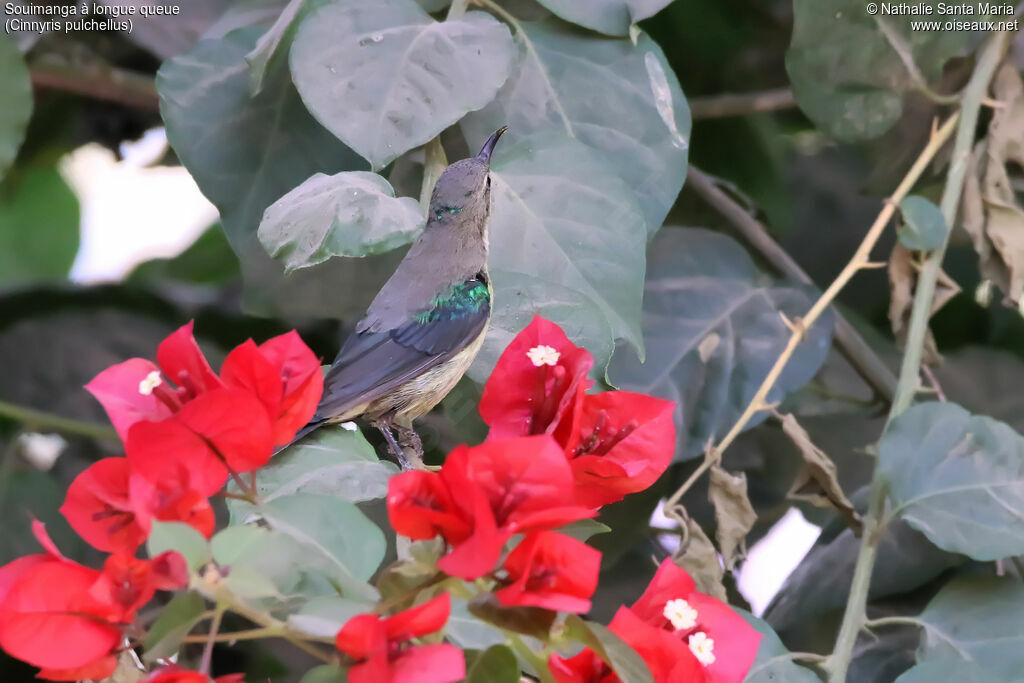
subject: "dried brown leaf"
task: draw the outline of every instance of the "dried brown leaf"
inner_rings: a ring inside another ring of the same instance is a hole
[[[727,601],[726,591],[722,582],[724,573],[719,557],[712,542],[695,521],[687,518],[687,537],[683,555],[676,559],[677,563],[689,573],[694,580],[698,590],[718,598],[723,601]]]
[[[738,560],[742,559],[746,553],[745,538],[756,521],[757,516],[748,498],[746,477],[744,473],[732,474],[716,464],[710,470],[709,500],[714,505],[716,521],[716,538],[726,569],[733,570]]]
[[[812,442],[808,434],[792,414],[776,414],[781,421],[784,432],[798,448],[804,460],[804,465],[797,474],[787,495],[789,499],[806,501],[818,507],[836,509],[856,535],[860,536],[863,527],[861,518],[839,484],[836,467],[827,455]]]
[[[1024,292],[1024,211],[1017,200],[1010,178],[1010,166],[1024,167],[1024,81],[1009,63],[1001,68],[993,82],[993,94],[1001,106],[994,108],[986,139],[976,145],[971,156],[960,211],[961,222],[978,254],[982,277],[994,283],[1004,294],[1004,304],[1016,308]]]
[[[894,335],[901,346],[904,342],[913,302],[913,293],[917,282],[919,270],[913,253],[897,241],[890,258],[888,271],[891,288],[890,293],[890,305],[888,315]],[[932,316],[961,290],[958,284],[944,271],[940,270],[938,276],[930,314]],[[929,329],[924,343],[922,359],[927,365],[940,365],[941,361],[933,335]]]

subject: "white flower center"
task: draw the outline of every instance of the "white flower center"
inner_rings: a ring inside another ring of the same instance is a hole
[[[158,386],[162,384],[162,380],[159,371],[153,370],[139,383],[139,393],[146,396],[151,395],[154,389]]]
[[[687,630],[696,626],[698,616],[698,612],[684,599],[674,599],[668,601],[665,605],[663,611],[664,617],[669,620],[675,630]]]
[[[697,632],[689,636],[688,644],[691,651],[702,665],[706,667],[714,663],[716,658],[713,653],[714,645],[714,641],[703,632]]]
[[[553,347],[545,345],[538,345],[528,350],[527,355],[534,366],[539,367],[544,365],[555,366],[558,362],[561,354]]]

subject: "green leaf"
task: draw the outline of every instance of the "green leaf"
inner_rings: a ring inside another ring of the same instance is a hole
[[[347,683],[347,678],[345,670],[335,666],[329,665],[321,665],[309,670],[302,678],[299,683]]]
[[[631,25],[652,16],[671,3],[672,0],[538,0],[543,6],[562,19],[599,32],[616,36],[625,36],[629,34]]]
[[[899,207],[904,221],[897,231],[897,235],[901,243],[909,249],[919,251],[931,251],[941,246],[944,242],[949,231],[944,217],[940,209],[930,201],[920,196],[911,195],[906,197],[900,202]]]
[[[470,613],[466,602],[456,599],[452,604],[451,612],[445,630],[447,637],[454,643],[464,650],[472,649],[483,650],[505,642],[505,635],[501,630]]]
[[[384,535],[354,504],[336,497],[306,493],[299,493],[275,498],[254,510],[275,530],[288,536],[297,542],[306,556],[303,560],[309,568],[323,573],[338,589],[344,598],[374,600],[377,592],[366,583],[380,565],[386,548]]]
[[[77,254],[79,243],[79,205],[75,195],[65,182],[56,166],[32,165],[9,174],[0,187],[0,288],[14,287],[47,280],[60,280],[65,279]],[[0,124],[4,115],[0,112]]]
[[[274,456],[268,465],[260,469],[257,479],[257,493],[264,504],[282,497],[300,493],[325,494],[341,500],[357,502],[385,497],[389,479],[398,470],[393,464],[379,460],[373,448],[358,430],[350,431],[338,426],[326,426],[317,430],[307,437]],[[238,516],[252,511],[252,507],[244,501],[228,500],[228,506],[234,518],[241,520]],[[238,492],[237,486],[230,481],[228,491]]]
[[[23,140],[33,108],[33,94],[28,69],[16,43],[8,35],[0,34],[0,100],[4,103],[0,110],[0,179],[2,179],[14,161]]]
[[[377,0],[371,4],[359,0],[337,0],[308,16],[300,25],[292,47],[290,61],[294,82],[313,116],[378,169],[410,149],[425,143],[466,114],[487,104],[508,77],[515,50],[508,29],[487,13],[470,11],[457,20],[437,22],[412,0]]]
[[[313,8],[323,5],[323,0],[290,0],[281,11],[272,25],[258,40],[254,48],[244,57],[249,66],[250,88],[253,95],[258,95],[263,87],[263,82],[271,62],[277,59],[281,49],[289,46],[298,24]]]
[[[592,519],[583,519],[569,524],[561,528],[557,529],[558,533],[564,534],[582,542],[586,542],[591,536],[610,532],[612,528],[607,525]]]
[[[810,670],[795,663],[779,637],[766,622],[741,609],[733,608],[762,636],[756,658],[747,673],[743,683],[819,683],[819,677]]]
[[[325,596],[310,601],[298,611],[288,616],[288,622],[289,626],[303,633],[319,637],[333,637],[350,618],[362,613],[372,612],[375,606],[374,602],[351,600],[336,596]]]
[[[495,291],[495,310],[480,355],[470,372],[473,379],[483,381],[510,340],[538,314],[561,325],[575,342],[594,354],[596,367],[604,370],[611,353],[614,339],[622,338],[642,350],[640,319],[646,231],[642,215],[631,191],[596,152],[573,140],[545,132],[500,149],[493,165],[489,265]]]
[[[793,319],[806,313],[814,299],[806,289],[773,282],[761,274],[743,248],[727,236],[696,228],[661,230],[648,249],[648,266],[644,302],[644,336],[648,351],[648,361],[642,362],[625,349],[618,349],[609,370],[609,380],[617,387],[675,401],[679,443],[676,457],[682,460],[701,456],[708,440],[718,438],[735,422],[756,392],[791,336],[779,313]],[[810,329],[765,400],[775,403],[810,380],[823,364],[831,344],[832,318],[826,314]],[[749,422],[747,429],[761,423],[769,414],[764,410]]]
[[[1006,424],[983,416],[974,416],[954,403],[926,403],[911,408],[891,422],[879,445],[879,474],[887,484],[896,513],[909,524],[923,533],[937,546],[951,552],[963,553],[977,560],[992,560],[1024,553],[1024,466],[1024,439]]]
[[[520,679],[520,670],[518,662],[512,650],[504,645],[494,645],[475,658],[468,668],[465,679],[466,683],[517,683]]]
[[[177,653],[183,639],[199,622],[205,609],[204,599],[198,594],[193,592],[178,593],[162,609],[158,617],[149,628],[143,643],[144,649],[144,660],[150,664],[158,660],[170,657]]]
[[[416,200],[408,197],[397,198],[389,182],[375,173],[360,171],[347,171],[331,176],[316,174],[274,203],[265,212],[258,231],[260,241],[271,256],[284,263],[287,272],[321,263],[334,255],[360,257],[389,250],[413,240],[424,226],[425,219]]]
[[[225,528],[214,535],[210,542],[213,559],[221,566],[229,569],[228,580],[233,579],[240,571],[242,578],[239,582],[246,585],[238,587],[265,593],[259,597],[277,596],[293,589],[300,579],[301,553],[295,541],[290,537],[280,532],[256,525],[235,525]],[[274,591],[270,590],[266,582],[274,586]],[[254,577],[262,577],[263,581]]]
[[[601,624],[584,620],[576,615],[569,615],[565,623],[570,637],[581,642],[595,651],[615,672],[623,683],[647,683],[653,681],[650,671],[643,659],[618,636]]]
[[[497,628],[533,637],[545,642],[548,640],[551,627],[558,613],[537,607],[507,607],[501,606],[494,594],[482,594],[468,603],[468,610],[470,614]]]
[[[779,632],[785,632],[841,608],[845,605],[861,542],[848,528],[833,536],[823,534],[802,561],[786,580],[764,614],[764,618]],[[887,528],[880,541],[875,569],[872,574],[869,595],[870,601],[905,593],[925,585],[949,569],[963,564],[967,558],[940,550],[921,534],[900,520],[895,520]]]
[[[364,272],[379,262],[361,260],[350,263],[330,263],[287,277],[259,244],[256,233],[265,208],[318,171],[330,174],[359,167],[363,162],[310,116],[290,81],[287,68],[269,68],[260,94],[251,98],[248,66],[245,60],[261,32],[258,28],[239,29],[218,40],[203,40],[187,54],[166,61],[158,72],[157,87],[170,143],[205,195],[218,207],[229,242],[242,263],[245,288],[245,306],[249,311],[265,315],[284,310],[291,316],[344,316],[350,305],[360,310],[369,299],[359,294],[363,282],[374,283],[373,273]],[[349,292],[340,302],[335,292]]]
[[[995,676],[1008,680],[1019,680],[1024,667],[1024,621],[1020,617],[1024,608],[1024,587],[1018,578],[974,577],[957,578],[947,583],[931,601],[919,617],[924,626],[918,657],[919,662],[954,659],[974,661]]]
[[[190,570],[197,570],[211,560],[211,554],[209,545],[201,533],[187,524],[180,522],[163,522],[154,520],[147,542],[147,550],[151,558],[167,551],[177,551],[183,556]]]
[[[818,127],[839,140],[850,141],[875,138],[887,131],[901,117],[903,94],[919,85],[904,61],[911,62],[924,80],[933,81],[941,75],[943,66],[950,57],[963,53],[972,39],[971,31],[913,31],[910,24],[922,17],[907,15],[869,14],[861,0],[793,0],[794,19],[791,43],[786,54],[786,66],[798,104]],[[933,16],[941,0],[928,0],[922,4],[931,7]]]
[[[691,128],[689,107],[673,71],[659,46],[642,31],[635,46],[631,41],[605,38],[575,29],[553,18],[535,23],[523,23],[515,38],[519,53],[511,76],[491,103],[479,111],[468,114],[460,124],[473,148],[501,125],[510,125],[503,145],[534,133],[548,131],[572,136],[600,153],[635,194],[645,217],[649,237],[659,229],[685,181]],[[614,107],[594,106],[594,93],[597,89]]]
[[[949,659],[934,661],[927,661],[913,667],[897,678],[895,683],[998,683],[994,678],[992,672],[973,662]],[[1012,680],[1020,681],[1020,677],[1016,677]],[[999,679],[1008,683],[1010,679]]]

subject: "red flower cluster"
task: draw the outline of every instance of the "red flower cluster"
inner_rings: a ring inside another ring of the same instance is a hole
[[[159,366],[145,359],[132,359],[106,369],[85,387],[102,403],[124,443],[132,471],[153,483],[171,483],[176,491],[190,490],[207,497],[222,488],[230,473],[249,472],[267,463],[275,445],[285,445],[314,413],[324,385],[318,359],[293,330],[258,346],[250,340],[234,349],[226,358],[219,376],[213,372],[194,339],[190,322],[162,341],[156,354]]]
[[[151,560],[138,559],[122,552],[109,556],[102,570],[88,568],[64,557],[48,537],[42,523],[33,522],[33,531],[46,552],[20,558],[0,568],[0,647],[10,655],[43,669],[38,677],[51,680],[103,679],[116,669],[116,653],[123,639],[121,626],[132,622],[138,609],[151,599],[156,590],[170,590],[187,584],[187,567],[178,553],[165,553]]]
[[[538,316],[506,348],[485,386],[478,411],[490,428],[488,441],[526,435],[549,434],[555,438],[570,463],[575,483],[577,502],[592,508],[619,501],[627,494],[647,489],[665,471],[672,460],[676,439],[672,402],[636,393],[615,391],[593,394],[585,393],[592,383],[586,378],[593,365],[593,358],[587,351],[574,345],[557,325]]]
[[[425,603],[386,618],[373,614],[362,614],[348,620],[336,636],[336,648],[356,662],[348,669],[347,680],[351,683],[396,683],[406,681],[421,683],[448,683],[461,680],[465,675],[465,664],[462,652],[455,646],[448,644],[411,646],[409,640],[440,631],[447,622],[451,608],[449,595],[445,593]]]
[[[644,659],[656,683],[739,683],[744,679],[756,656],[761,636],[728,605],[711,596],[697,592],[692,577],[667,558],[661,565],[644,594],[630,607],[621,607],[608,627]],[[592,650],[587,649],[568,660],[552,654],[548,666],[558,683],[613,683],[619,679],[603,660]]]
[[[132,359],[104,370],[85,387],[100,401],[125,444],[127,458],[113,457],[95,462],[72,482],[61,511],[78,534],[97,549],[111,553],[100,572],[80,565],[61,556],[37,522],[34,528],[47,553],[21,558],[0,569],[0,646],[9,654],[44,669],[39,676],[57,681],[107,677],[117,663],[114,654],[122,644],[122,627],[134,622],[136,611],[151,599],[155,591],[186,586],[189,576],[182,556],[170,552],[148,561],[135,558],[136,550],[148,538],[153,520],[185,522],[209,538],[216,522],[208,497],[220,489],[230,474],[254,470],[268,462],[275,445],[286,444],[313,415],[322,392],[323,378],[317,358],[294,331],[257,346],[251,340],[231,351],[219,375],[214,373],[193,339],[191,322],[170,335],[157,349],[158,365],[144,359]],[[158,682],[189,681],[194,672],[166,670]]]
[[[525,539],[507,559],[503,570],[509,586],[497,594],[505,605],[534,605],[558,610],[573,604],[578,612],[589,610],[589,597],[596,588],[600,556],[597,551],[567,536],[545,532],[597,514],[595,510],[574,504],[573,475],[559,445],[548,435],[492,441],[476,447],[460,446],[450,454],[439,472],[413,471],[394,476],[389,482],[388,505],[390,521],[396,532],[420,541],[441,535],[453,548],[437,565],[446,574],[472,580],[494,570],[506,544],[514,534],[527,534]],[[566,569],[578,578],[565,578]]]

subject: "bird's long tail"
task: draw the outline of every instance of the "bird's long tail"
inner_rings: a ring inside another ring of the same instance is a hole
[[[279,453],[283,450],[293,445],[315,430],[327,423],[323,420],[314,420],[303,427],[297,432],[295,436],[290,442],[275,449],[274,453],[275,455]]]

